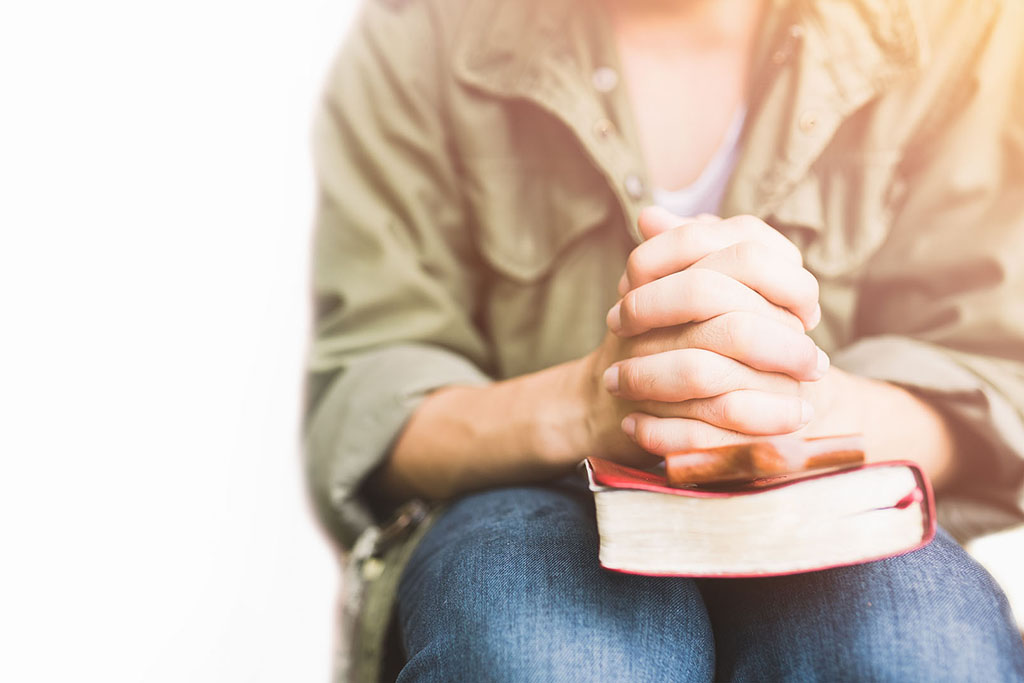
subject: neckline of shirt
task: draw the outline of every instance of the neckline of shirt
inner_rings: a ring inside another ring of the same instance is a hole
[[[727,132],[710,160],[695,180],[689,184],[676,190],[668,190],[661,188],[653,188],[654,202],[671,210],[671,206],[687,206],[697,204],[710,195],[722,193],[737,160],[738,145],[747,113],[745,106],[741,106],[734,115]]]

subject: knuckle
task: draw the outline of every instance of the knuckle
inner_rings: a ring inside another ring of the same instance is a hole
[[[747,240],[736,243],[733,247],[734,253],[737,260],[741,265],[752,266],[759,265],[763,261],[764,249],[763,245],[751,240]]]
[[[626,275],[632,285],[635,286],[641,282],[645,281],[645,276],[649,271],[649,267],[646,262],[646,252],[641,245],[632,251],[627,260],[626,269]]]
[[[636,433],[637,443],[646,450],[653,453],[660,453],[665,449],[666,441],[666,435],[656,419],[644,419],[638,421]]]
[[[680,250],[685,248],[687,244],[700,237],[704,227],[697,223],[690,222],[681,225],[675,229],[672,234],[675,249]]]
[[[804,333],[804,329],[803,322],[793,313],[786,309],[773,305],[772,308],[772,314],[776,321],[790,330],[797,333]]]
[[[714,367],[710,364],[691,361],[683,367],[686,386],[691,397],[706,397],[714,394],[722,379],[722,373],[720,368]]]
[[[770,230],[777,241],[781,246],[783,253],[787,254],[797,265],[802,267],[803,263],[803,255],[798,246],[789,239],[774,229],[769,226]]]
[[[749,411],[744,410],[743,403],[735,392],[730,392],[718,398],[718,411],[720,415],[720,422],[721,426],[730,427],[734,427],[743,423],[745,415],[749,414]]]
[[[803,254],[799,247],[789,239],[784,236],[780,233],[776,232],[777,235],[779,235],[784,246],[793,257],[798,264],[802,266],[803,264]]]
[[[802,276],[804,279],[804,285],[806,288],[806,296],[815,303],[819,300],[820,294],[820,285],[816,277],[809,271],[805,269],[801,269]]]
[[[685,280],[685,289],[695,296],[702,296],[713,291],[721,289],[721,274],[711,269],[698,267],[690,269],[684,272],[687,276]]]
[[[654,387],[655,377],[651,373],[647,372],[644,362],[631,362],[620,365],[620,386],[622,391],[628,396],[644,396],[649,394]]]
[[[718,364],[713,373],[713,380],[710,381],[706,391],[710,394],[743,388],[751,384],[752,380],[749,367],[737,362]]]
[[[760,218],[750,214],[739,214],[732,220],[741,228],[752,231],[762,229],[765,224]]]
[[[813,340],[805,334],[800,336],[799,340],[795,346],[797,354],[797,362],[811,371],[816,368],[818,363],[818,359],[817,346]]]
[[[746,357],[759,343],[753,321],[749,316],[740,312],[732,311],[721,316],[722,333],[724,345],[739,355]]]
[[[634,290],[629,292],[623,297],[620,310],[620,318],[624,328],[633,327],[637,322],[639,318],[640,299],[643,297],[639,291]]]
[[[792,258],[802,265],[802,254],[796,245],[773,227],[757,216],[749,215],[739,215],[734,218],[738,227],[755,241],[768,246],[778,245]]]
[[[694,224],[686,224],[677,228],[672,232],[670,241],[666,245],[666,250],[672,254],[677,264],[683,266],[688,266],[690,261],[687,257],[691,250],[693,244],[696,240],[697,228]]]
[[[781,402],[779,409],[780,419],[780,428],[785,431],[794,431],[800,427],[802,423],[802,403],[800,399],[795,397],[791,397]]]
[[[635,393],[638,380],[638,371],[635,363],[625,361],[620,364],[619,369],[619,392],[625,396],[629,396]]]
[[[700,223],[688,223],[677,228],[671,235],[671,242],[665,247],[673,253],[680,263],[690,266],[707,252],[709,237],[708,226]]]
[[[731,432],[703,421],[699,421],[693,423],[686,435],[686,448],[712,448],[724,445],[728,445],[728,436]]]
[[[801,388],[801,382],[787,375],[778,374],[776,377],[776,384],[778,392],[786,395],[795,396],[799,395]]]
[[[657,372],[651,372],[646,369],[638,373],[638,377],[636,389],[642,396],[652,396],[657,392],[659,381]]]

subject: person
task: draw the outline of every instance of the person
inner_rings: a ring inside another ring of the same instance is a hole
[[[321,518],[348,555],[338,676],[362,680],[998,680],[1024,679],[1024,650],[1000,588],[954,541],[1021,522],[1024,473],[1024,101],[1024,8],[1017,2],[710,0],[368,0],[328,80],[315,149],[320,181],[314,255],[315,337],[310,356],[307,437],[309,479]],[[594,454],[645,467],[671,451],[786,433],[810,435],[863,432],[870,460],[913,459],[929,474],[939,494],[940,533],[930,546],[902,557],[851,567],[775,578],[704,580],[626,576],[599,569],[591,498],[573,471],[580,459]]]

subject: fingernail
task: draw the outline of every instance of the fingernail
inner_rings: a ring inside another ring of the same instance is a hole
[[[830,366],[830,360],[827,354],[819,348],[817,350],[817,363],[816,370],[820,378],[825,375]]]
[[[620,373],[619,366],[613,365],[608,368],[604,373],[603,377],[604,385],[607,391],[613,394],[617,394],[619,390],[619,377]]]
[[[813,420],[815,411],[813,407],[807,400],[802,401],[801,412],[801,426],[808,424],[809,422]]]
[[[619,281],[618,285],[617,290],[620,296],[624,296],[629,290],[629,282],[626,274],[623,274]]]
[[[609,311],[606,317],[606,324],[611,331],[616,334],[621,331],[622,324],[621,321],[621,302],[615,304]]]
[[[636,428],[636,420],[632,416],[628,416],[622,420],[621,426],[622,430],[631,438],[633,438],[635,434]]]
[[[817,304],[814,313],[813,313],[809,324],[806,329],[809,331],[817,327],[821,321],[822,315],[822,310],[820,304]]]

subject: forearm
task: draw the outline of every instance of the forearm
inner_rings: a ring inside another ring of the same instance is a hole
[[[581,361],[574,361],[531,374],[481,387],[448,387],[430,394],[412,416],[399,437],[387,461],[369,482],[375,491],[396,502],[416,496],[432,499],[446,499],[468,491],[495,485],[538,481],[565,474],[586,454],[587,432],[585,406],[581,394]]]
[[[587,397],[593,390],[595,359],[590,357],[482,387],[454,386],[438,390],[427,397],[408,421],[384,465],[372,476],[369,485],[375,493],[397,502],[416,496],[444,500],[483,487],[545,480],[570,472],[577,462],[610,444],[614,452],[622,451],[612,434],[595,427]],[[858,432],[864,434],[870,461],[907,459],[918,463],[939,489],[948,482],[954,470],[955,448],[952,430],[943,415],[931,405],[901,387],[831,368],[823,380],[804,384],[819,416],[803,432],[809,436]]]

